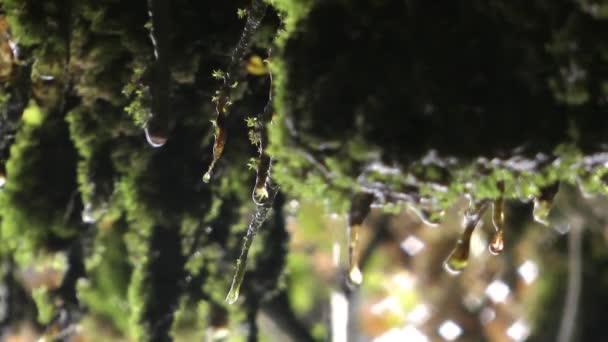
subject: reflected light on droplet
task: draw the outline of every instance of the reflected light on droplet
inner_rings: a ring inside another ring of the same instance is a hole
[[[349,281],[350,281],[352,285],[356,285],[357,286],[361,285],[363,281],[363,275],[358,266],[355,265],[350,269],[349,274]]]
[[[524,322],[520,320],[514,323],[507,329],[506,334],[515,341],[520,342],[518,341],[523,341],[528,337],[530,333],[530,329],[528,325]]]
[[[414,235],[410,235],[405,240],[404,239],[400,245],[401,247],[408,255],[413,256],[417,254],[423,250],[425,246],[425,243]]]
[[[531,283],[537,278],[539,270],[538,271],[538,266],[533,261],[529,260],[528,260],[522,264],[518,269],[518,273],[522,278],[526,284],[530,284]]]
[[[509,286],[500,280],[495,280],[486,288],[485,293],[492,301],[497,303],[505,301],[508,296],[510,292]]]
[[[427,305],[425,304],[418,304],[413,310],[408,313],[407,317],[407,321],[415,325],[421,325],[423,324],[430,318],[431,314],[429,309]]]
[[[440,326],[438,330],[439,334],[446,340],[448,341],[452,341],[458,338],[462,333],[462,329],[459,325],[454,322],[450,320],[446,321],[444,321]]]

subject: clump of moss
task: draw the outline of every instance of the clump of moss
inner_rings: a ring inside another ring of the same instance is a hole
[[[52,249],[60,247],[79,232],[79,227],[74,218],[73,209],[76,203],[73,194],[76,189],[76,155],[67,136],[67,129],[61,117],[54,113],[45,112],[34,103],[31,103],[23,115],[23,124],[17,134],[16,141],[11,149],[10,158],[6,164],[7,174],[7,182],[1,195],[3,210],[1,232],[8,249],[18,254],[17,260],[27,261],[42,249]],[[59,212],[56,207],[65,208]]]
[[[590,18],[575,4],[557,3],[543,7],[478,3],[441,5],[419,2],[380,1],[355,3],[336,0],[323,2],[277,1],[275,5],[294,20],[278,42],[279,50],[272,61],[276,98],[277,119],[270,127],[271,153],[276,157],[275,178],[289,192],[303,197],[328,199],[334,209],[343,210],[350,195],[358,191],[374,192],[378,197],[410,196],[406,202],[440,209],[451,204],[461,194],[468,193],[479,199],[498,197],[497,181],[504,180],[507,185],[506,197],[525,199],[538,194],[540,188],[556,181],[581,182],[598,192],[607,190],[592,174],[604,173],[601,163],[588,168],[583,160],[602,149],[608,135],[603,87],[607,76],[599,70],[605,42],[593,33],[606,25],[604,20]],[[580,49],[567,48],[580,38]],[[532,75],[529,70],[544,70]]]

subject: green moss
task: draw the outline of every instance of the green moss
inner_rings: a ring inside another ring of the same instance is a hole
[[[56,309],[52,303],[49,297],[48,289],[43,286],[32,290],[32,297],[35,302],[38,313],[37,321],[41,324],[48,324],[55,315]]]
[[[584,107],[601,96],[589,89],[599,89],[605,80],[596,71],[603,43],[591,30],[602,24],[575,10],[564,25],[552,30],[545,26],[521,23],[531,9],[516,5],[474,4],[464,13],[458,4],[451,8],[468,19],[456,22],[453,16],[445,17],[430,4],[418,4],[411,10],[442,22],[441,27],[431,26],[425,21],[408,20],[403,24],[403,9],[388,1],[353,3],[336,0],[323,2],[303,1],[271,1],[291,22],[279,41],[279,50],[272,60],[273,83],[276,91],[275,104],[277,116],[270,126],[270,153],[278,160],[273,174],[286,192],[307,199],[325,199],[333,210],[345,209],[352,192],[362,190],[362,183],[381,184],[385,195],[391,191],[420,196],[435,209],[447,208],[466,192],[476,199],[493,199],[499,196],[497,181],[506,182],[506,197],[526,200],[539,193],[539,189],[556,181],[581,182],[594,191],[606,190],[600,178],[602,166],[583,167],[583,157],[599,149],[606,136],[606,119],[596,108]],[[529,54],[524,58],[519,55],[507,60],[461,45],[473,40],[490,51],[503,50],[506,55],[523,48]],[[537,77],[524,79],[514,75],[552,63],[548,54],[558,59],[560,67]],[[380,161],[399,172],[369,172],[364,168]],[[506,35],[489,14],[502,16],[512,32]],[[392,46],[418,46],[415,50],[405,50],[402,55],[389,54]],[[572,54],[571,43],[581,39],[585,52]],[[574,8],[556,3],[549,10],[557,13]],[[487,32],[480,36],[471,29],[475,25],[486,27]],[[471,74],[493,82],[473,83]],[[500,44],[490,32],[501,29]],[[537,35],[523,40],[519,31]],[[542,162],[536,153],[545,153],[549,162]],[[498,155],[502,157],[483,161],[478,157]],[[564,83],[575,74],[579,75],[573,84]],[[545,132],[545,122],[551,122],[552,131]],[[535,163],[539,166],[519,168],[525,163]],[[479,68],[482,63],[492,63],[492,68]],[[450,65],[450,70],[438,69],[438,65]],[[519,152],[520,146],[534,146]],[[505,96],[517,96],[512,100],[504,100]],[[480,94],[474,100],[469,94]],[[311,162],[310,154],[318,160]]]
[[[1,195],[3,210],[2,235],[10,241],[10,248],[15,250],[20,261],[25,262],[42,249],[55,247],[47,242],[54,239],[69,239],[78,233],[78,228],[71,219],[70,202],[74,200],[72,194],[76,186],[75,173],[76,165],[75,154],[70,143],[66,138],[67,131],[60,117],[52,113],[45,113],[32,102],[26,111],[26,124],[21,127],[17,134],[16,140],[11,149],[10,158],[6,165],[7,175],[7,183]],[[59,205],[65,210],[59,211],[55,209]]]
[[[95,243],[95,249],[93,253],[86,261],[88,279],[80,283],[78,287],[78,296],[91,312],[106,318],[111,321],[116,330],[126,334],[129,328],[128,320],[129,314],[129,306],[127,302],[127,286],[129,282],[131,267],[126,258],[126,247],[123,240],[123,235],[120,231],[120,227],[113,227],[108,230],[98,232]]]

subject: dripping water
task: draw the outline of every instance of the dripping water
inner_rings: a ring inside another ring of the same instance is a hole
[[[267,183],[267,187],[269,191],[269,195],[264,202],[259,203],[257,206],[256,212],[251,220],[244,238],[240,255],[236,263],[236,268],[229,292],[226,298],[226,302],[229,304],[233,304],[238,300],[241,286],[245,275],[248,253],[254,238],[265,221],[268,214],[271,208],[278,190],[278,187],[272,184],[272,181],[269,176]]]
[[[503,181],[499,181],[497,184],[500,194],[498,198],[493,202],[492,210],[492,222],[495,229],[494,235],[490,243],[488,248],[491,254],[496,255],[500,254],[504,248],[504,194],[505,186]]]
[[[468,265],[470,246],[470,241],[472,234],[479,223],[482,216],[488,206],[488,202],[484,201],[477,203],[471,201],[471,204],[465,213],[464,222],[464,230],[457,242],[456,245],[444,263],[444,269],[450,274],[455,275],[459,274]]]
[[[358,249],[359,237],[359,233],[362,223],[369,214],[374,197],[372,194],[364,193],[359,193],[354,196],[351,202],[351,207],[348,216],[348,258],[349,266],[347,279],[351,285],[359,286],[363,280],[363,276],[358,264],[359,260]]]

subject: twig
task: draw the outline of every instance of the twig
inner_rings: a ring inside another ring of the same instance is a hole
[[[214,72],[214,77],[221,79],[222,83],[212,100],[216,105],[216,118],[213,122],[215,128],[215,132],[212,161],[203,177],[204,182],[209,182],[215,165],[223,153],[224,148],[226,141],[226,125],[227,109],[232,103],[230,99],[230,91],[235,85],[237,75],[240,62],[251,44],[253,36],[256,30],[266,13],[267,5],[263,0],[253,0],[251,5],[247,12],[248,14],[246,23],[239,41],[233,51],[230,64],[226,72],[222,72],[218,71]]]

